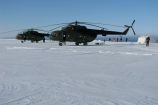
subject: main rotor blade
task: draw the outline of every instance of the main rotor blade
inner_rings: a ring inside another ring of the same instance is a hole
[[[6,34],[11,32],[16,32],[16,31],[24,31],[24,30],[33,29],[33,30],[39,30],[38,28],[46,28],[46,27],[51,27],[51,26],[66,25],[70,23],[59,23],[59,24],[51,24],[51,25],[37,26],[37,27],[33,27],[33,28],[25,28],[25,29],[15,29],[15,30],[9,30],[10,31],[0,32],[0,34]],[[40,31],[41,31],[41,30]]]
[[[107,28],[96,25],[85,22],[78,22],[79,24],[83,24],[96,27],[103,29],[108,30]]]
[[[91,24],[85,24],[87,25],[97,27],[102,29],[106,29],[107,30],[106,28],[99,26]]]
[[[16,30],[4,31],[6,32],[0,32],[0,34],[5,34],[13,32],[21,31],[22,30],[27,30],[25,29],[16,29],[18,30],[14,29]]]
[[[33,27],[36,28],[44,28],[54,26],[56,26],[68,24],[70,23],[60,23],[58,24],[53,24],[41,26]]]
[[[57,27],[56,27],[50,30],[48,30],[48,32],[53,31],[57,29],[65,26],[66,25],[62,25]]]
[[[86,22],[81,22],[84,24],[96,24],[109,26],[117,27],[126,28],[123,26],[110,24],[98,23]]]
[[[98,23],[93,23],[96,24],[105,25],[108,26],[117,27],[126,28],[123,26],[110,24]]]

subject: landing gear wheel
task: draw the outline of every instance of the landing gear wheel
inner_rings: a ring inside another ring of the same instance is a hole
[[[77,46],[80,44],[77,42],[74,44]]]
[[[45,39],[43,39],[43,43],[45,43]]]
[[[61,42],[59,42],[59,46],[62,46],[64,44]]]
[[[86,41],[85,43],[82,44],[85,46],[87,46],[88,45]]]

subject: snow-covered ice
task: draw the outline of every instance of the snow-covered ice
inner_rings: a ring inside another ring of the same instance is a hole
[[[76,46],[72,43],[70,43],[66,46],[58,46],[58,42],[51,42],[47,41],[45,44],[40,42],[39,44],[27,42],[23,44],[16,40],[0,40],[0,105],[158,105],[158,44],[152,44],[148,47],[145,47],[145,45],[139,45],[135,43],[122,43],[106,42],[105,45],[99,46],[95,46],[93,43],[88,46]]]

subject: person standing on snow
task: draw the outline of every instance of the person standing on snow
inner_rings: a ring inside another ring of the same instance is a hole
[[[146,40],[146,46],[149,46],[150,38],[151,37],[147,37]]]

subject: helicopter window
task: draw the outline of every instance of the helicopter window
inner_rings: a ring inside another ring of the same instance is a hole
[[[57,37],[57,34],[55,33],[52,35],[55,37]]]

